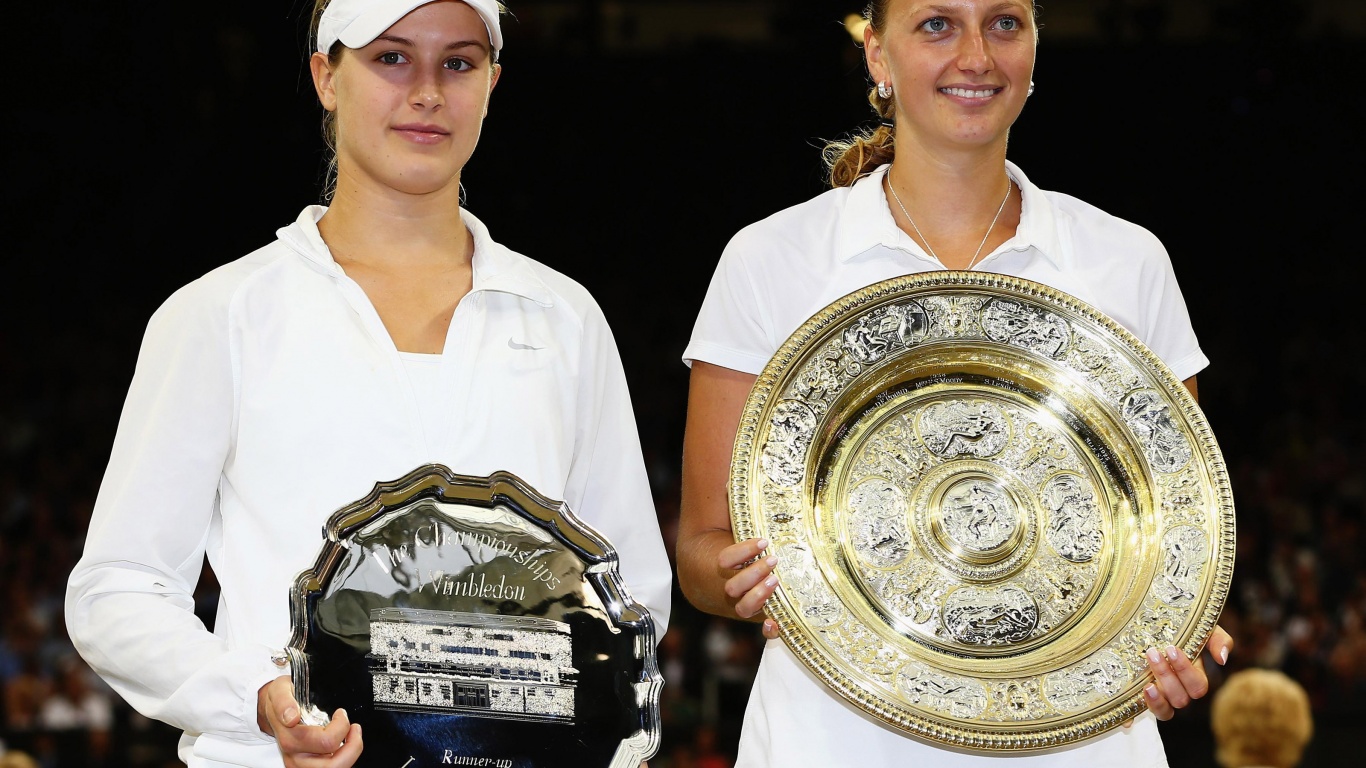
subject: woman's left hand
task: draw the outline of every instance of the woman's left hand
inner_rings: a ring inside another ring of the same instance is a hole
[[[1177,710],[1188,706],[1192,700],[1205,696],[1209,690],[1209,682],[1203,666],[1186,658],[1181,650],[1173,646],[1168,646],[1164,649],[1152,648],[1146,652],[1148,665],[1155,681],[1144,688],[1144,699],[1149,709],[1161,720],[1170,720]],[[1224,630],[1216,625],[1205,646],[1216,662],[1222,666],[1226,663],[1233,646],[1233,638]]]

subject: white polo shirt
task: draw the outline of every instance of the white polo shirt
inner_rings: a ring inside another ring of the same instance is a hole
[[[743,229],[730,241],[720,261],[683,357],[757,375],[793,331],[828,304],[856,290],[892,277],[944,268],[895,224],[882,185],[887,165],[850,187],[832,190]],[[1007,170],[1022,191],[1022,215],[1016,234],[981,261],[975,269],[1031,279],[1076,296],[1109,315],[1143,341],[1184,381],[1209,364],[1200,349],[1166,251],[1150,232],[1069,196],[1037,189],[1013,163]],[[745,716],[737,768],[821,766],[896,766],[975,767],[995,765],[1106,768],[1159,768],[1167,765],[1154,716],[1145,713],[1132,726],[1071,747],[1029,756],[987,757],[955,752],[918,741],[862,712],[819,681],[780,639],[767,643]]]
[[[146,334],[81,558],[70,579],[65,610],[71,637],[86,660],[139,711],[185,729],[180,755],[191,766],[282,766],[277,746],[256,725],[256,691],[280,673],[268,659],[290,639],[288,591],[297,574],[312,565],[322,545],[321,528],[333,511],[424,464],[438,462],[471,476],[510,470],[548,497],[561,499],[616,547],[624,581],[657,621],[657,638],[668,628],[671,573],[658,527],[621,362],[601,310],[579,284],[494,242],[476,217],[461,211],[474,240],[472,291],[457,305],[441,356],[407,357],[398,352],[366,294],[333,260],[315,225],[326,209],[311,206],[271,244],[178,290],[153,316]],[[213,634],[193,616],[192,594],[206,553],[222,587]]]

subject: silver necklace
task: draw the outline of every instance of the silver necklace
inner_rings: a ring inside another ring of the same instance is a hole
[[[887,185],[902,212],[924,244],[932,257],[943,266],[947,268],[918,227],[899,197],[890,179],[890,168],[885,177]],[[979,255],[999,219],[1009,198],[1014,186],[1013,182],[1009,182],[1006,195],[1003,199],[988,229],[984,234],[982,240],[969,263],[963,269],[969,271],[976,262]]]

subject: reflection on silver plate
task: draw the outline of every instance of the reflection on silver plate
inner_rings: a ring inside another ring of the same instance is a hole
[[[845,297],[814,316],[789,338],[753,385],[735,444],[729,494],[736,538],[767,537],[778,560],[779,588],[766,606],[793,652],[842,697],[909,734],[962,749],[987,752],[1043,749],[1089,738],[1130,719],[1143,709],[1144,649],[1173,644],[1193,657],[1211,632],[1227,595],[1233,567],[1234,509],[1224,462],[1203,415],[1180,381],[1138,340],[1103,314],[1068,295],[1029,281],[985,273],[938,272],[885,281]]]
[[[440,465],[428,465],[392,483],[378,485],[369,496],[335,513],[324,528],[326,540],[315,566],[299,575],[291,594],[293,636],[286,652],[302,711],[343,709],[364,728],[365,747],[358,765],[413,768],[444,765],[486,765],[506,768],[635,767],[656,752],[660,739],[659,694],[662,682],[656,663],[654,628],[647,611],[630,597],[619,577],[616,553],[605,539],[578,520],[563,503],[546,499],[510,473],[479,477],[456,475]]]

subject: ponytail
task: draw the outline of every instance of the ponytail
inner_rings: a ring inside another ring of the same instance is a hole
[[[829,141],[821,154],[828,170],[828,179],[833,188],[850,186],[883,164],[892,162],[895,151],[894,119],[895,109],[893,98],[880,96],[875,88],[869,91],[868,100],[881,121],[875,129],[856,132],[846,139]],[[876,33],[881,34],[885,28],[889,0],[871,0],[866,6],[863,16]]]
[[[857,132],[846,139],[829,141],[823,151],[823,159],[827,167],[829,184],[835,188],[850,186],[882,165],[892,162],[895,152],[895,131],[892,121],[895,107],[892,99],[880,97],[874,88],[869,95],[869,102],[882,119],[877,128]]]

